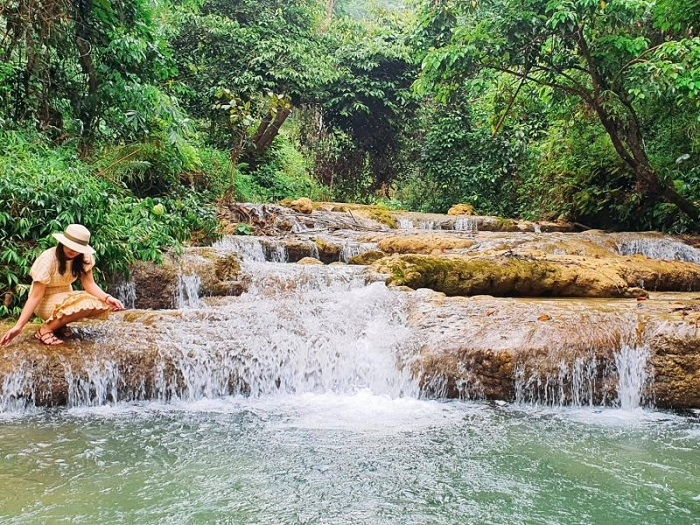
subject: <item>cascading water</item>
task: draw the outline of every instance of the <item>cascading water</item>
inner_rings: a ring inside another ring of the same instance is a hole
[[[626,239],[617,243],[618,252],[622,255],[630,255],[641,254],[648,258],[656,259],[677,260],[700,264],[700,250],[692,247],[681,242],[666,238],[636,238],[634,239]]]
[[[648,362],[650,353],[648,347],[634,347],[624,346],[621,350],[614,355],[616,367],[618,375],[617,397],[619,406],[623,409],[628,410],[634,409],[643,406],[648,397],[647,390],[652,379]]]
[[[133,309],[135,306],[137,297],[135,285],[133,281],[126,281],[118,284],[115,288],[114,295],[124,304],[125,308],[129,309]]]
[[[200,297],[201,277],[195,273],[185,275],[181,273],[178,278],[178,283],[175,300],[175,307],[178,309],[194,309],[199,308],[201,304]]]
[[[52,523],[321,523],[331,525],[430,523],[479,523],[610,523],[695,525],[700,498],[697,420],[671,413],[591,409],[601,382],[617,383],[617,405],[628,410],[646,402],[648,347],[622,347],[608,365],[593,350],[552,366],[550,374],[533,375],[524,365],[516,370],[517,400],[528,405],[421,399],[417,382],[411,373],[423,342],[410,328],[413,301],[429,294],[399,292],[369,279],[360,266],[308,266],[276,262],[261,238],[230,242],[238,253],[248,250],[241,267],[251,281],[248,292],[238,297],[201,298],[191,307],[169,312],[143,312],[143,323],[116,319],[95,328],[85,342],[93,351],[117,332],[139,340],[136,350],[156,347],[156,357],[135,352],[127,364],[106,352],[96,359],[67,354],[60,364],[68,384],[69,409],[29,410],[18,394],[39,381],[30,364],[4,376],[0,420],[0,496],[1,522],[16,525]],[[479,397],[480,387],[467,374],[457,388],[468,397]],[[134,382],[130,368],[147,367],[150,375]]]
[[[591,351],[591,355],[578,357],[571,362],[562,361],[549,372],[532,371],[520,364],[515,370],[515,386],[516,402],[547,406],[592,406],[596,404],[614,404],[625,410],[635,409],[648,403],[647,391],[652,380],[648,363],[650,352],[646,346],[634,347],[623,345],[619,351],[613,354],[614,366],[599,361]],[[615,385],[616,399],[604,386],[610,384]]]

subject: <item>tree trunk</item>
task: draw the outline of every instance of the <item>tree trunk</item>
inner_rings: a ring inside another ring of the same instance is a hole
[[[80,6],[75,13],[75,32],[74,41],[79,53],[79,62],[84,73],[88,79],[87,93],[78,112],[78,117],[82,123],[83,127],[81,134],[79,150],[81,155],[84,156],[88,153],[93,139],[94,127],[96,124],[99,100],[98,99],[98,91],[100,84],[99,77],[91,56],[92,46],[89,40],[89,33]]]
[[[638,125],[638,120],[631,104],[626,100],[625,95],[608,86],[599,72],[581,30],[576,35],[580,51],[587,64],[592,83],[593,92],[582,94],[584,100],[593,108],[610,138],[615,149],[622,159],[635,173],[637,190],[642,194],[666,201],[675,205],[694,222],[698,222],[700,218],[700,211],[693,202],[679,194],[671,184],[665,184],[660,180],[647,155],[643,143],[643,137]],[[602,100],[603,91],[613,91],[627,111],[624,117],[613,115],[606,110]]]
[[[274,116],[274,119],[268,119],[262,133],[260,128],[253,139],[253,143],[258,154],[262,154],[267,149],[279,132],[279,130],[291,112],[291,108],[282,107],[277,110]]]

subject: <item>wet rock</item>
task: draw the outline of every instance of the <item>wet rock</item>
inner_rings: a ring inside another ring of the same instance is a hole
[[[643,290],[664,291],[700,290],[700,266],[682,261],[661,261],[638,257],[609,257],[600,259],[572,256],[549,256],[545,258],[536,258],[521,256],[503,256],[496,258],[425,255],[396,255],[376,261],[373,266],[377,272],[391,275],[388,283],[416,288],[428,288],[451,295],[529,296],[586,297],[635,297],[645,294]]]
[[[300,198],[289,202],[288,207],[298,212],[306,214],[311,214],[314,209],[313,201],[308,198]]]
[[[326,264],[339,261],[341,254],[341,246],[337,244],[320,237],[317,237],[313,239],[318,249],[319,260]]]
[[[448,297],[433,293],[414,303],[409,321],[422,345],[419,356],[412,367],[426,393],[433,396],[479,399],[500,399],[549,405],[572,404],[618,404],[619,366],[627,366],[621,356],[624,349],[648,353],[647,380],[641,393],[640,403],[649,402],[659,407],[688,408],[700,406],[700,335],[693,323],[686,320],[668,307],[680,298],[683,304],[699,304],[700,300],[686,294],[672,295],[656,294],[640,308],[636,301],[627,299],[572,299],[565,302],[546,299],[472,298]],[[545,314],[548,322],[539,321]]]
[[[387,254],[381,251],[377,250],[370,250],[352,257],[349,261],[349,264],[365,265],[369,265],[387,256]]]
[[[240,260],[236,254],[211,248],[187,248],[181,256],[165,255],[162,264],[141,261],[134,264],[130,275],[136,291],[135,307],[141,309],[171,309],[177,307],[177,298],[182,276],[197,276],[200,284],[199,294],[203,296],[240,295],[247,287],[240,273]]]
[[[321,261],[315,258],[311,257],[305,257],[296,262],[298,263],[296,264],[305,265],[323,265],[325,264]]]
[[[449,250],[470,248],[474,245],[474,241],[470,239],[466,239],[430,234],[425,235],[405,236],[391,236],[382,238],[377,244],[380,250],[389,254],[426,254],[439,253]]]

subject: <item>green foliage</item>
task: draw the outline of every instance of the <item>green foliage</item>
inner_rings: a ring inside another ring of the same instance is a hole
[[[0,132],[0,142],[5,153],[0,160],[0,297],[9,292],[15,295],[11,306],[0,311],[0,315],[17,314],[26,296],[28,271],[38,253],[55,243],[50,234],[62,231],[70,223],[82,223],[94,234],[91,243],[97,251],[97,280],[108,280],[127,273],[130,263],[137,259],[160,261],[161,250],[177,248],[182,242],[193,238],[200,241],[212,240],[216,234],[216,223],[213,209],[204,205],[195,193],[184,194],[181,198],[136,198],[131,192],[91,173],[90,167],[78,159],[71,147],[54,148],[41,136],[34,132]]]
[[[430,119],[431,125],[425,137],[420,160],[420,179],[412,183],[412,190],[400,192],[401,198],[409,207],[427,211],[446,212],[454,203],[469,202],[482,213],[498,215],[510,215],[514,214],[515,200],[513,182],[517,176],[517,165],[523,150],[523,132],[491,136],[490,130],[476,124],[468,107],[457,108],[441,106],[432,110]]]
[[[562,118],[571,123],[583,104],[598,121],[619,158],[634,176],[639,218],[647,217],[645,210],[651,206],[673,203],[691,222],[700,220],[700,213],[691,188],[683,184],[676,184],[650,156],[648,146],[654,139],[650,131],[655,120],[668,110],[668,102],[692,110],[696,117],[700,82],[700,46],[689,25],[687,37],[657,31],[653,25],[681,30],[680,19],[667,16],[676,7],[690,5],[686,0],[668,0],[661,11],[654,12],[652,2],[625,0],[606,3],[593,0],[483,0],[476,2],[423,1],[416,41],[426,46],[422,75],[415,85],[418,90],[441,101],[454,103],[468,82],[477,82],[497,75],[509,75],[526,89],[537,85],[557,96],[559,107],[553,105],[543,113],[548,124]],[[600,206],[607,207],[605,183],[596,189],[591,178],[588,196],[580,205],[587,209],[591,202],[601,198]],[[510,106],[521,96],[519,89],[512,94]],[[567,116],[560,113],[562,108],[571,110]],[[587,155],[596,154],[592,147]],[[513,125],[506,122],[502,129]]]
[[[236,194],[239,200],[256,202],[261,201],[277,201],[287,198],[309,197],[313,200],[319,199],[325,192],[317,181],[310,175],[308,162],[294,144],[291,138],[286,133],[278,136],[274,143],[267,151],[257,166],[252,168],[248,165],[243,163],[238,165],[239,171],[236,178]]]
[[[168,50],[153,19],[156,4],[148,0],[126,0],[118,2],[64,2],[56,0],[17,0],[0,7],[0,55],[5,63],[0,73],[0,117],[7,121],[30,123],[57,136],[80,136],[83,149],[88,149],[101,136],[129,140],[140,139],[157,127],[159,103],[165,96],[156,85],[172,76],[174,69],[168,55]]]

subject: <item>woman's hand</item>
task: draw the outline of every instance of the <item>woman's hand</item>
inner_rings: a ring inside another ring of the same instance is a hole
[[[15,337],[21,333],[22,328],[16,325],[8,330],[0,339],[0,346],[6,345]]]
[[[104,302],[109,306],[110,306],[111,310],[114,311],[124,310],[125,308],[122,302],[110,295],[107,295]]]

